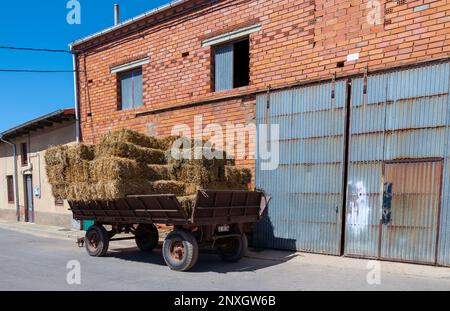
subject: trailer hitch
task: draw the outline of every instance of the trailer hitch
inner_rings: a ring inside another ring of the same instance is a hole
[[[77,242],[76,242],[79,248],[83,248],[84,247],[85,239],[84,237],[80,237],[82,238],[77,238]]]

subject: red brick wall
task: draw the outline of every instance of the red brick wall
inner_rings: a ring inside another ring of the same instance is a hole
[[[110,130],[125,127],[145,131],[148,122],[154,122],[159,135],[169,134],[171,128],[176,122],[193,123],[193,114],[202,113],[212,122],[242,122],[254,117],[254,105],[248,103],[243,105],[237,100],[217,102],[192,108],[167,112],[158,115],[136,116],[136,112],[165,108],[242,92],[247,92],[315,79],[330,78],[334,72],[339,76],[360,72],[367,66],[369,71],[418,62],[448,57],[450,53],[450,3],[446,0],[391,0],[381,1],[381,25],[370,25],[366,19],[371,10],[367,1],[357,0],[222,0],[173,18],[167,13],[163,13],[106,36],[74,47],[81,51],[78,57],[80,70],[86,69],[86,73],[80,73],[80,108],[83,140],[94,143],[100,135]],[[201,40],[208,37],[254,21],[262,23],[262,31],[250,35],[251,55],[251,86],[221,93],[211,93],[211,47],[201,47]],[[150,63],[143,66],[144,96],[144,107],[130,111],[118,111],[116,74],[110,74],[110,67],[144,55],[150,56]],[[200,5],[212,2],[199,0],[175,9],[177,13],[186,10],[193,3]],[[346,62],[346,55],[359,52],[361,58],[355,62]],[[425,4],[429,8],[415,13],[415,8]],[[140,27],[145,29],[126,35],[126,31]],[[337,62],[344,62],[344,67],[337,69]],[[189,56],[182,58],[184,52],[189,52]]]

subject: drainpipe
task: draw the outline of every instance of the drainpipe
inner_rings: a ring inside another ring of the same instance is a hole
[[[76,125],[76,142],[79,143],[80,141],[80,128],[79,107],[79,97],[78,80],[77,59],[77,54],[73,53],[73,70],[74,90],[75,111]]]
[[[17,158],[17,154],[16,145],[4,139],[2,134],[0,134],[0,141],[1,141],[11,146],[12,146],[13,152],[13,160],[14,164],[13,165],[14,173],[13,177],[14,181],[14,192],[15,202],[16,214],[16,218],[19,223],[20,219],[20,213],[18,197],[18,185]]]

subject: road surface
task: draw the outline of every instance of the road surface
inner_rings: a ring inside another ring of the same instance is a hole
[[[450,290],[450,268],[440,268],[384,262],[372,262],[365,260],[316,255],[269,251],[255,252],[250,253],[251,258],[245,258],[238,263],[223,263],[215,254],[201,254],[198,264],[192,271],[186,273],[174,272],[168,269],[164,263],[160,249],[150,253],[143,253],[137,250],[132,242],[112,242],[110,251],[106,258],[93,258],[88,256],[84,249],[77,248],[74,240],[60,237],[52,238],[5,229],[0,224],[0,290],[62,290],[66,291],[89,290],[213,290],[223,291],[234,290],[358,290]],[[74,270],[73,262],[80,264],[79,273]]]

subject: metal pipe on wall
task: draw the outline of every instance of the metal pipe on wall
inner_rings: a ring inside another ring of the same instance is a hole
[[[80,141],[80,127],[79,106],[79,97],[78,80],[77,61],[77,57],[76,53],[73,53],[73,65],[74,93],[75,109],[76,125],[76,142],[79,143]]]
[[[0,141],[1,141],[11,146],[13,150],[13,167],[14,173],[13,177],[14,181],[14,194],[16,213],[16,218],[18,222],[20,221],[20,217],[19,200],[18,195],[19,197],[18,184],[18,177],[17,156],[17,152],[16,145],[4,139],[2,135],[0,133]]]
[[[117,26],[120,22],[120,8],[118,4],[114,4],[114,25]]]

